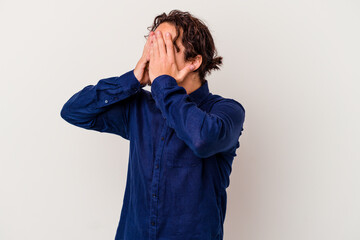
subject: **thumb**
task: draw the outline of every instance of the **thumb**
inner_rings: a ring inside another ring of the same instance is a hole
[[[187,64],[184,68],[179,71],[178,76],[178,78],[181,82],[187,75],[187,74],[193,71],[195,67],[193,64],[189,63],[190,64]]]

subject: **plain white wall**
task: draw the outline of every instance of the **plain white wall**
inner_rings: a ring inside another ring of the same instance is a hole
[[[359,174],[360,68],[360,3],[356,1],[285,0],[261,1],[180,1],[176,5],[170,1],[101,1],[77,0],[47,1],[43,0],[25,1],[0,0],[1,147],[0,178],[0,240],[26,239],[45,240],[113,239],[119,219],[126,178],[129,143],[119,136],[76,128],[59,117],[62,106],[75,92],[106,77],[118,76],[134,68],[141,55],[147,30],[156,15],[175,9],[189,11],[204,21],[212,32],[219,55],[224,57],[223,67],[208,77],[210,92],[235,99],[242,103],[246,110],[244,130],[230,177],[224,239],[229,240],[351,240],[360,239],[360,178]]]

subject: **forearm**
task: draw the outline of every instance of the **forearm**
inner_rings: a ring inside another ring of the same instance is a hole
[[[128,98],[132,95],[136,93],[139,89],[143,87],[136,78],[132,70],[131,70],[118,77],[113,77],[102,79],[95,85],[89,85],[73,95],[63,106],[61,112],[61,117],[68,122],[74,125],[85,128],[90,129],[93,127],[95,119],[101,114],[111,108],[115,104],[120,102]]]
[[[225,99],[213,107],[210,113],[206,112],[198,107],[194,102],[189,101],[188,95],[183,87],[178,86],[175,79],[168,75],[162,75],[153,80],[152,87],[152,94],[157,106],[168,123],[176,132],[178,136],[192,149],[194,153],[200,157],[207,157],[219,152],[228,150],[238,143],[238,139],[241,134],[245,113],[243,107],[238,103],[231,99]]]

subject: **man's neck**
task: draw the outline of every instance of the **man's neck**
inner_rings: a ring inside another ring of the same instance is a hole
[[[198,76],[194,76],[192,77],[188,76],[190,77],[184,79],[181,83],[178,83],[178,85],[184,87],[188,95],[196,90],[201,87],[202,84]]]

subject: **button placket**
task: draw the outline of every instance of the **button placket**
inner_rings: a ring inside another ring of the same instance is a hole
[[[150,204],[150,229],[149,228],[150,239],[156,240],[156,226],[158,212],[159,189],[160,175],[160,169],[159,167],[162,154],[165,143],[165,138],[168,128],[165,123],[164,126],[161,132],[160,137],[160,142],[159,147],[155,155],[154,166],[152,173],[152,180],[151,187],[152,195],[151,193],[152,198]]]

